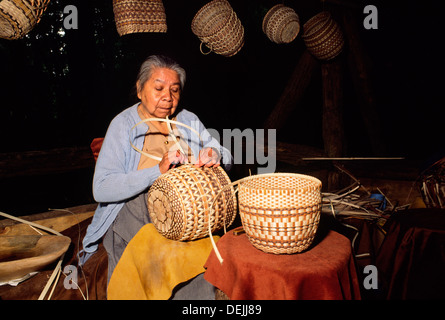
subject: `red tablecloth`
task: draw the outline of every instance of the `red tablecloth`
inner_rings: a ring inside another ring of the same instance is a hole
[[[330,231],[315,240],[312,246],[304,252],[290,255],[278,255],[265,253],[252,246],[245,233],[237,236],[231,230],[218,241],[217,246],[224,261],[221,265],[213,250],[206,263],[205,279],[221,290],[232,300],[289,300],[304,299],[308,300],[321,299],[360,299],[360,290],[352,253],[350,240],[336,232]]]

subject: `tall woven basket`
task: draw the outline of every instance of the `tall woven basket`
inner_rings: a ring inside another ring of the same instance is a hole
[[[240,183],[238,188],[239,196],[239,210],[244,229],[253,246],[267,253],[282,254],[291,254],[300,252],[308,248],[312,243],[318,227],[321,209],[321,181],[313,177],[301,174],[283,173],[265,174],[254,176]]]
[[[279,44],[292,42],[296,38],[299,33],[300,29],[300,24],[299,17],[293,9],[282,4],[277,4],[270,9],[266,14],[263,19],[262,26],[263,31],[271,41]]]
[[[51,0],[0,0],[0,38],[12,40],[22,38],[31,31],[40,20],[50,1]]]
[[[227,57],[233,56],[240,51],[244,44],[244,28],[236,14],[227,0],[213,0],[202,7],[195,15],[192,21],[191,26],[192,31],[201,41],[200,49],[202,54],[206,54],[212,52]],[[211,50],[205,53],[202,48],[203,44]]]
[[[133,33],[156,32],[163,33],[167,32],[166,14],[162,0],[113,0],[113,9],[117,31],[120,36]]]
[[[198,168],[193,165],[183,165],[168,171],[159,177],[150,188],[148,194],[148,210],[152,222],[160,234],[169,239],[181,241],[199,239],[209,235],[209,228],[213,233],[232,224],[236,216],[237,202],[234,189],[228,176],[221,167],[213,167],[209,168],[203,167]]]
[[[344,45],[344,41],[343,34],[339,26],[328,11],[324,11],[309,19],[303,26],[304,31],[302,37],[308,50],[312,55],[321,60],[330,60],[336,57],[342,52]]]

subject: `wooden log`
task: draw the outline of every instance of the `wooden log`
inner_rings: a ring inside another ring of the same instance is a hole
[[[91,215],[95,211],[97,207],[97,203],[92,203],[90,204],[82,205],[60,209],[56,209],[44,212],[28,215],[20,216],[20,218],[28,221],[32,222],[41,223],[37,221],[62,218],[63,217],[72,217],[76,218],[78,216]],[[21,223],[14,220],[4,218],[3,216],[0,216],[0,234],[2,234],[1,229],[5,227],[10,226],[21,224]],[[52,225],[41,224],[50,227],[54,229]],[[60,231],[59,229],[55,231]]]
[[[304,95],[306,89],[310,83],[313,77],[314,71],[318,64],[317,60],[306,50],[305,50],[295,68],[279,100],[265,122],[264,127],[266,129],[273,129],[271,128],[279,129],[283,127],[289,115],[293,109],[297,107],[298,103]]]
[[[95,163],[91,149],[88,147],[73,147],[71,148],[63,148],[47,150],[20,152],[0,153],[0,178],[10,178],[22,176],[41,175],[48,174],[69,172],[75,170],[89,168],[94,168]]]

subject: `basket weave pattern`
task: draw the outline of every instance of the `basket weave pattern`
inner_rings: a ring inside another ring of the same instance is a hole
[[[192,21],[191,26],[192,31],[201,41],[204,44],[215,53],[228,57],[231,57],[240,51],[244,44],[244,28],[240,21],[227,0],[213,0],[202,7],[195,15]]]
[[[150,188],[148,195],[148,210],[152,222],[160,234],[169,239],[181,241],[198,239],[208,236],[208,226],[210,218],[211,231],[214,232],[232,224],[235,218],[237,202],[233,186],[226,188],[232,182],[221,167],[197,168],[192,165],[183,165],[169,171],[158,178]],[[224,187],[224,191],[220,192]]]
[[[344,45],[344,41],[343,34],[338,24],[332,18],[329,12],[323,11],[310,19],[303,25],[304,32],[302,37],[309,52],[317,58],[321,60],[331,60],[341,53]]]
[[[167,32],[166,16],[162,0],[113,0],[113,10],[115,18],[117,32],[121,36],[132,33],[153,32]]]
[[[43,13],[46,9],[50,0],[2,0],[0,3],[0,38],[8,39],[12,40],[21,38],[31,31],[40,20]]]
[[[254,247],[268,253],[281,254],[290,254],[300,252],[306,249],[311,245],[318,227],[321,208],[321,182],[317,179],[309,176],[297,174],[262,176],[240,183],[239,188],[239,203],[240,213],[244,229],[250,241]]]
[[[282,43],[289,43],[293,41],[297,36],[300,30],[299,18],[293,8],[287,7],[282,4],[277,4],[268,11],[263,19],[262,28],[263,31],[271,41],[279,44]]]

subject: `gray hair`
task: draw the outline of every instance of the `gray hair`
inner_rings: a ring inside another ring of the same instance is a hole
[[[170,69],[174,71],[178,74],[180,81],[181,86],[181,90],[183,90],[185,84],[186,78],[186,72],[177,62],[170,58],[165,56],[159,55],[151,55],[143,62],[141,66],[137,77],[137,81],[140,85],[136,87],[138,93],[142,89],[144,85],[150,78],[154,70],[158,68],[165,68]]]

